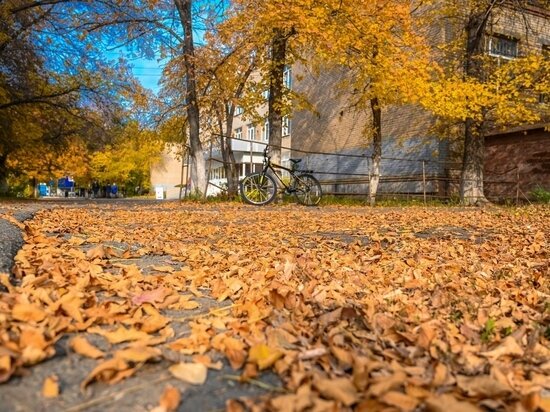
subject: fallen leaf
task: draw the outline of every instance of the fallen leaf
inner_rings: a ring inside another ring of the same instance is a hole
[[[120,350],[115,352],[114,357],[122,359],[128,362],[140,363],[149,361],[149,360],[158,358],[162,355],[160,349],[144,346],[139,346]]]
[[[24,322],[38,322],[42,321],[46,317],[46,313],[41,309],[33,304],[27,303],[18,303],[20,304],[15,304],[12,310],[12,317],[16,320]]]
[[[170,385],[168,385],[161,396],[158,407],[152,409],[151,412],[175,412],[178,408],[181,402],[181,395],[180,391],[176,388]]]
[[[181,363],[173,365],[169,368],[170,373],[175,377],[187,383],[195,385],[201,385],[205,383],[207,376],[208,371],[206,366],[200,363]]]
[[[130,368],[124,359],[118,358],[112,358],[101,363],[97,366],[92,371],[85,379],[81,384],[81,389],[85,389],[91,382],[96,381],[111,382],[115,382],[121,379],[120,375],[121,376],[126,376],[122,373],[126,371]]]
[[[490,376],[486,375],[472,377],[459,375],[456,378],[458,387],[464,391],[470,397],[493,398],[505,395],[511,392],[511,389]]]
[[[271,348],[264,344],[259,344],[250,348],[248,356],[248,361],[257,364],[259,369],[262,370],[267,368],[271,366],[279,359],[283,356],[283,352],[277,349]]]
[[[172,273],[175,269],[171,266],[167,265],[154,265],[156,266],[151,266],[151,269],[158,272]]]
[[[173,293],[170,289],[163,287],[159,287],[159,288],[143,292],[139,295],[134,296],[131,300],[133,305],[141,305],[145,303],[151,303],[153,304],[163,302],[166,297],[167,296]]]
[[[103,352],[94,346],[90,343],[89,343],[87,339],[81,336],[76,336],[69,341],[69,345],[72,350],[80,355],[94,359],[97,359],[105,356],[104,352]]]
[[[129,341],[146,340],[150,339],[150,335],[142,331],[139,331],[133,328],[128,329],[122,326],[118,326],[120,327],[114,331],[108,331],[98,327],[89,328],[87,331],[90,333],[98,334],[105,337],[110,343],[116,344]]]
[[[508,336],[494,349],[490,351],[484,352],[480,352],[480,355],[489,358],[493,360],[497,360],[500,356],[523,356],[524,351],[517,342],[512,336]]]
[[[465,401],[461,401],[457,400],[454,396],[446,394],[437,396],[433,396],[427,399],[425,403],[428,412],[482,412],[483,410],[475,405]]]
[[[405,412],[412,411],[418,406],[419,402],[417,399],[407,395],[400,392],[392,391],[388,391],[379,399],[383,402],[391,406],[394,406]]]
[[[337,378],[335,379],[318,379],[313,382],[315,386],[323,397],[341,402],[346,406],[350,406],[358,401],[358,394],[351,380],[347,378]]]
[[[43,382],[42,395],[46,398],[54,398],[60,395],[60,390],[58,376],[52,375],[45,379],[44,384]]]
[[[390,390],[400,386],[404,384],[406,379],[405,372],[399,371],[394,374],[390,376],[377,378],[376,381],[372,382],[368,389],[367,393],[375,397],[379,397]]]

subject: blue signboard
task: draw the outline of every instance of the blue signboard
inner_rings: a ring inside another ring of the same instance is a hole
[[[69,177],[65,177],[58,179],[58,188],[64,190],[70,190],[74,189],[75,185],[75,184],[74,180]]]
[[[39,196],[43,197],[48,195],[48,188],[46,184],[47,183],[39,183],[38,188]]]

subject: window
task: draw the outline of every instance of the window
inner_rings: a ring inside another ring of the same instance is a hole
[[[493,56],[500,57],[507,59],[512,59],[518,57],[518,39],[513,38],[500,35],[493,35],[489,37],[488,49],[489,55]]]
[[[267,119],[264,124],[263,130],[262,133],[262,139],[267,142],[269,139],[269,122]]]
[[[253,125],[249,124],[247,127],[247,136],[248,140],[255,140],[255,128]]]
[[[291,89],[292,89],[292,70],[290,67],[286,66],[283,73],[283,83],[286,88]]]
[[[234,138],[237,139],[242,139],[242,128],[238,127],[240,128],[235,129],[234,134]]]
[[[282,120],[282,136],[289,136],[290,134],[290,126],[291,126],[289,117],[288,116],[284,116]]]
[[[235,110],[235,114],[236,116],[241,115],[244,111],[244,110],[241,106],[237,106]]]

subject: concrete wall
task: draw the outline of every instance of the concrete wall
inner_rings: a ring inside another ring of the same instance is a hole
[[[156,187],[163,187],[167,199],[177,199],[179,195],[180,190],[177,186],[181,183],[182,164],[181,155],[180,157],[181,149],[179,146],[174,145],[166,148],[165,152],[162,154],[161,161],[151,168],[151,185],[154,192]],[[187,166],[185,166],[183,171],[185,179]]]

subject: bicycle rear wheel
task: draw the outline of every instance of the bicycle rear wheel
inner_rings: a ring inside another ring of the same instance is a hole
[[[294,194],[299,203],[308,206],[313,206],[318,205],[320,201],[322,196],[322,191],[321,186],[319,182],[314,176],[307,174],[304,174],[296,176],[294,186],[295,190]]]
[[[246,203],[254,205],[265,205],[274,200],[277,190],[276,182],[272,177],[266,174],[258,173],[252,173],[245,177],[240,184],[241,197]]]

